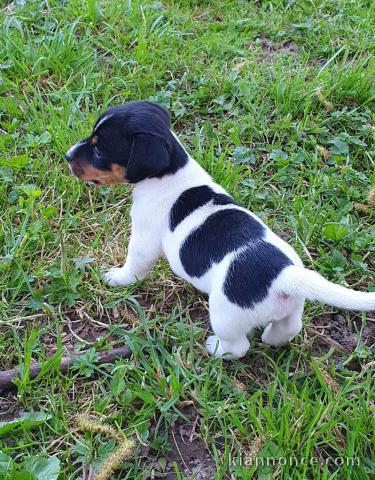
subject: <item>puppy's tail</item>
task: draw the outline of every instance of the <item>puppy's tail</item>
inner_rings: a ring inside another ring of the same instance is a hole
[[[375,310],[375,293],[369,293],[357,291],[335,284],[327,280],[318,273],[314,271],[298,266],[293,265],[285,269],[282,273],[278,290],[282,293],[294,296],[302,296],[310,300],[337,307],[350,310],[370,311]]]

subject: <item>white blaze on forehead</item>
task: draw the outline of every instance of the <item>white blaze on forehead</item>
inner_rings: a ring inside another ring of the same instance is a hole
[[[110,116],[112,115],[105,115],[97,124],[95,127],[93,134],[94,133],[95,135],[95,133],[100,126],[107,120],[112,117]]]
[[[86,142],[83,141],[81,141],[77,143],[71,147],[69,149],[66,155],[69,156],[70,156],[74,153],[75,149],[79,147],[80,146]]]

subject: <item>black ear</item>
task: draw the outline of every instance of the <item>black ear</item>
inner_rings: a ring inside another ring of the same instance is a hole
[[[162,176],[166,171],[170,164],[170,148],[166,141],[159,137],[146,134],[138,134],[133,136],[131,151],[127,167],[127,180],[131,183],[135,183],[147,178]]]

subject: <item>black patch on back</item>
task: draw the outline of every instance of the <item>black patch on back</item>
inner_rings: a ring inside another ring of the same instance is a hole
[[[261,223],[245,212],[235,209],[226,209],[212,214],[196,229],[186,238],[180,249],[180,258],[183,266],[187,274],[193,277],[200,277],[206,273],[213,263],[217,263],[223,259],[226,254],[248,244],[259,241],[263,237],[265,229]]]
[[[252,308],[255,304],[260,302],[266,298],[269,289],[273,281],[281,272],[286,267],[292,264],[291,260],[279,249],[268,242],[261,241],[250,246],[237,257],[230,265],[223,288],[225,294],[230,301],[244,308]]]
[[[189,215],[194,211],[205,204],[212,200],[215,205],[221,205],[234,204],[238,205],[238,203],[228,195],[214,192],[211,188],[206,185],[203,185],[191,188],[186,190],[181,194],[173,205],[170,214],[170,228],[173,232],[177,226]]]

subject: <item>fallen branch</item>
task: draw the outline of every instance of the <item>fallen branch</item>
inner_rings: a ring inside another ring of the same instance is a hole
[[[107,363],[113,363],[120,358],[129,358],[131,355],[131,351],[129,347],[125,346],[102,352],[98,352],[99,357],[96,363],[99,365]],[[21,378],[22,375],[20,367],[15,367],[15,368],[3,371],[0,371],[0,393],[4,391],[8,390],[14,386],[14,380],[17,378]],[[84,353],[80,354],[75,354],[68,356],[62,357],[60,362],[59,369],[63,373],[67,371]],[[33,379],[38,376],[42,369],[41,365],[39,363],[35,363],[30,366],[29,374],[29,378]]]

